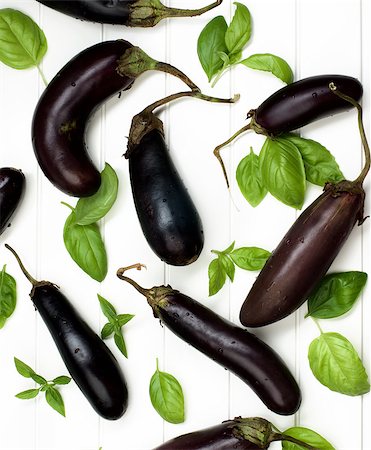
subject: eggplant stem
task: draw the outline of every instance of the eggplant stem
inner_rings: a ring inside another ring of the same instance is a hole
[[[337,96],[353,105],[357,109],[358,115],[358,125],[362,143],[364,150],[365,160],[365,164],[360,174],[353,182],[355,184],[362,184],[370,169],[371,163],[370,149],[368,143],[363,123],[362,114],[363,113],[361,105],[357,101],[351,97],[339,91],[335,83],[331,82],[329,85],[330,90]]]
[[[148,298],[150,290],[142,287],[140,285],[130,278],[123,275],[126,271],[134,268],[138,270],[141,270],[142,268],[146,268],[146,266],[140,263],[139,263],[118,269],[116,274],[118,278],[127,282],[133,286],[137,291],[143,295]]]
[[[250,130],[251,128],[250,123],[243,127],[235,133],[227,140],[221,144],[216,147],[213,152],[215,156],[219,162],[222,168],[224,176],[227,186],[228,190],[230,186],[227,173],[225,166],[220,154],[220,150],[229,144],[234,140],[240,135],[245,132]]]
[[[192,17],[200,15],[218,6],[222,3],[222,0],[218,0],[214,2],[201,8],[197,9],[189,10],[191,9],[183,9],[167,7],[163,7],[166,13],[166,17]]]
[[[287,441],[296,444],[309,450],[319,450],[318,447],[314,447],[309,444],[306,443],[288,435],[283,434],[279,433],[273,433],[271,437],[269,438],[269,442],[278,441]]]
[[[184,73],[175,67],[169,64],[162,62],[158,61],[155,66],[155,70],[161,71],[172,75],[178,78],[184,82],[187,86],[191,88],[192,91],[196,91],[200,92],[200,88]]]
[[[31,276],[24,266],[19,256],[15,250],[12,247],[5,243],[5,247],[14,255],[23,273],[33,286],[35,286],[39,284],[39,282]]]

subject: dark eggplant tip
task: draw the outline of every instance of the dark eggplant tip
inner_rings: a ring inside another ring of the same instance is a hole
[[[281,401],[277,402],[275,406],[269,408],[275,413],[284,416],[289,416],[295,414],[299,409],[301,405],[302,399],[301,392],[297,384],[297,390],[291,390],[287,395],[283,395]]]
[[[84,197],[89,197],[93,195],[97,192],[100,187],[101,183],[101,176],[98,170],[94,170],[89,173],[86,172],[77,174],[70,174],[73,178],[70,183],[64,185],[60,184],[56,184],[55,186],[66,194],[70,196],[81,198]]]
[[[0,168],[0,235],[4,232],[6,228],[10,226],[10,220],[21,202],[23,197],[26,178],[21,170],[10,167]]]
[[[120,419],[124,414],[127,410],[128,404],[127,400],[122,400],[124,401],[120,404],[113,404],[96,410],[101,417],[107,420],[111,420],[112,421]]]

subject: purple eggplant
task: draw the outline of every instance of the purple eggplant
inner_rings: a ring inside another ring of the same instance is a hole
[[[14,168],[5,167],[0,169],[0,235],[4,232],[17,208],[22,198],[25,185],[25,177],[22,171]]]

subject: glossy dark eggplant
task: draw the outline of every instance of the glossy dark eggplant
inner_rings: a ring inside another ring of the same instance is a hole
[[[21,267],[22,271],[33,285],[30,295],[32,302],[46,324],[64,362],[71,376],[96,412],[105,419],[114,420],[119,419],[127,409],[128,399],[127,385],[117,361],[109,349],[82,318],[69,301],[60,291],[57,286],[47,281],[37,281],[32,278],[25,269],[18,256],[10,246],[4,245],[14,254]]]
[[[18,206],[22,198],[25,185],[25,177],[22,171],[14,168],[5,167],[0,169],[0,236],[10,224],[10,221]]]
[[[308,449],[315,450],[312,446],[289,436],[273,431],[272,424],[263,418],[245,418],[237,417],[232,420],[226,421],[218,425],[201,430],[185,434],[172,439],[152,450],[230,450],[234,449],[243,450],[252,450],[267,449],[272,442],[277,441],[288,441]]]
[[[275,322],[289,315],[301,306],[316,287],[328,270],[350,234],[356,223],[361,224],[363,220],[363,214],[365,195],[362,185],[370,166],[370,153],[364,133],[361,117],[359,114],[359,123],[366,156],[366,164],[359,177],[354,181],[342,181],[336,184],[329,183],[325,186],[324,193],[318,198],[302,213],[289,230],[268,260],[254,283],[243,304],[240,313],[240,320],[243,325],[250,327],[258,327]]]
[[[66,64],[46,88],[35,109],[32,126],[32,140],[35,154],[41,168],[49,180],[59,189],[69,195],[80,197],[92,196],[100,187],[100,174],[88,154],[85,139],[86,130],[89,120],[98,107],[109,98],[120,91],[129,89],[137,76],[146,70],[159,70],[171,73],[180,78],[193,89],[198,89],[183,73],[167,64],[154,61],[140,49],[123,40],[101,42],[84,50]]]
[[[151,27],[157,24],[160,20],[170,17],[188,17],[200,15],[221,4],[222,0],[218,0],[206,7],[194,10],[187,10],[167,7],[158,0],[38,0],[39,2],[60,12],[79,19],[89,21],[108,24],[116,24],[134,27]]]
[[[257,337],[238,326],[228,321],[193,299],[173,289],[169,286],[159,286],[149,289],[145,289],[123,274],[126,268],[117,271],[118,277],[128,282],[147,298],[148,303],[152,308],[155,317],[160,319],[161,323],[167,327],[175,334],[189,344],[242,379],[259,397],[268,408],[278,414],[287,415],[294,414],[299,408],[301,401],[301,393],[296,381],[283,361],[275,351]]]

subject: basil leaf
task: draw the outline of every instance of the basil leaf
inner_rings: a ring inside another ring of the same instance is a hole
[[[279,138],[272,139],[267,138],[264,144],[259,158],[263,183],[271,194],[284,204],[300,210],[303,206],[306,187],[305,173],[303,161],[300,153],[296,146],[289,141]]]
[[[221,253],[225,254],[229,254],[232,250],[233,251],[235,245],[235,241],[233,241],[231,245],[226,249],[222,251]],[[214,251],[214,252],[219,253],[221,252],[218,252]]]
[[[14,362],[17,370],[19,374],[26,378],[31,378],[35,373],[33,369],[20,360],[15,357],[14,358]]]
[[[242,247],[234,250],[230,255],[233,262],[239,267],[246,270],[254,271],[262,269],[270,255],[270,252],[261,248],[255,247]]]
[[[361,395],[369,392],[370,387],[365,369],[356,351],[350,342],[343,336],[337,333],[322,333],[319,337],[312,341],[309,348],[308,357],[310,366],[313,373],[320,383],[328,387],[330,390],[351,396]]]
[[[295,134],[286,134],[280,138],[282,139],[286,139],[293,143],[297,147],[301,154],[303,159],[305,170],[307,180],[315,185],[324,186],[326,182],[331,182],[335,183],[345,179],[333,155],[323,146],[319,143],[313,140],[303,138]]]
[[[5,325],[6,319],[10,317],[14,311],[16,306],[16,282],[14,278],[6,272],[6,265],[4,265],[2,270],[0,274],[0,315],[1,319],[0,324],[0,329]]]
[[[224,17],[222,16],[217,16],[208,23],[200,33],[197,44],[197,51],[199,59],[204,71],[208,78],[209,83],[212,78],[223,66],[223,62],[218,52],[223,52],[227,54],[228,50],[225,41],[225,34],[228,27]]]
[[[43,32],[31,18],[19,11],[9,8],[0,10],[0,60],[5,64],[15,69],[25,69],[34,66],[39,66],[40,63],[47,50],[47,42]]]
[[[60,385],[66,385],[70,383],[71,379],[70,377],[66,376],[60,376],[53,379],[53,381],[54,383]]]
[[[219,254],[218,258],[219,256],[220,263],[223,268],[229,279],[233,282],[235,273],[235,267],[233,263],[228,256],[221,254]]]
[[[103,313],[106,317],[111,323],[115,323],[117,315],[116,311],[112,304],[104,298],[101,295],[97,294],[100,304],[101,309]]]
[[[87,225],[95,223],[106,215],[116,201],[118,190],[118,178],[116,172],[107,162],[104,169],[101,173],[101,184],[97,192],[93,195],[88,197],[80,198],[77,203],[75,209],[75,219],[77,224],[82,225]]]
[[[323,319],[333,318],[341,316],[350,310],[359,296],[365,285],[367,280],[367,274],[363,272],[351,271],[352,272],[335,273],[325,276],[321,281],[319,285],[316,289],[310,296],[308,300],[308,311],[307,316]]]
[[[223,286],[226,280],[226,273],[222,264],[219,258],[217,258],[210,262],[208,269],[209,285],[209,296],[215,295]]]
[[[233,2],[236,6],[236,10],[231,22],[225,33],[225,41],[229,54],[237,53],[243,49],[249,40],[251,36],[251,28],[252,28],[250,12],[246,6],[238,2]]]
[[[288,429],[281,434],[285,435],[290,436],[312,446],[313,447],[319,450],[335,450],[335,448],[325,439],[320,435],[312,430],[302,427],[293,427]],[[285,450],[305,450],[305,447],[286,441],[282,441],[282,448]]]
[[[57,389],[51,386],[49,386],[45,393],[45,397],[48,404],[55,410],[63,416],[65,417],[65,409],[63,400],[61,395]]]
[[[106,323],[103,327],[101,331],[101,338],[103,339],[107,339],[114,331],[114,325],[111,323]]]
[[[20,399],[32,399],[36,397],[39,393],[39,389],[31,389],[20,392],[14,396]]]
[[[259,162],[259,156],[255,154],[251,146],[250,150],[250,154],[243,158],[238,165],[236,172],[236,179],[241,192],[250,205],[254,207],[258,206],[267,194],[267,190],[263,183],[261,173]]]
[[[123,326],[131,320],[134,316],[135,315],[129,314],[121,314],[117,316],[119,326],[121,327]]]
[[[63,235],[65,246],[70,255],[80,268],[95,280],[100,282],[103,281],[107,273],[107,258],[105,248],[97,224],[83,225],[76,224],[74,211],[67,218],[64,228]]]
[[[32,380],[41,385],[43,385],[47,383],[47,380],[43,377],[42,376],[35,373],[32,373],[31,376]]]
[[[123,336],[121,332],[115,332],[114,336],[114,340],[116,345],[123,355],[127,358],[128,358],[126,346]]]
[[[268,53],[264,54],[255,54],[240,62],[242,64],[249,68],[257,70],[266,71],[271,73],[282,81],[288,84],[292,83],[294,78],[292,69],[285,60],[278,56],[271,54]]]
[[[149,392],[152,405],[161,417],[168,422],[176,424],[184,422],[184,398],[182,388],[176,378],[170,374],[159,370],[157,361],[156,371],[151,378]]]

